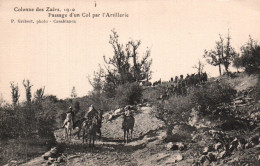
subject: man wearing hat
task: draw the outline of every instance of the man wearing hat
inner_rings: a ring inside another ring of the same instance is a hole
[[[93,104],[91,104],[87,113],[86,113],[84,118],[90,120],[94,117],[97,117],[98,115],[98,111],[94,108]]]
[[[65,119],[63,127],[65,127],[66,123],[70,121],[71,119],[72,121],[73,127],[74,125],[74,121],[75,115],[74,111],[73,111],[71,106],[70,105],[69,110],[66,114],[66,119]]]
[[[123,120],[122,125],[122,130],[124,127],[124,121],[126,117],[131,117],[129,116],[133,117],[133,112],[131,111],[129,106],[127,106],[123,109],[125,109]]]

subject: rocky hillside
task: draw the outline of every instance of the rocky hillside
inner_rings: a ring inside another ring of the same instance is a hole
[[[228,78],[224,77],[212,79],[208,84],[215,86],[214,82],[219,81],[224,81],[237,91],[229,101],[215,105],[217,106],[204,108],[203,111],[183,106],[195,101],[186,96],[182,97],[173,97],[166,101],[162,102],[157,98],[163,90],[162,86],[152,87],[145,87],[144,98],[144,103],[134,106],[130,106],[134,113],[135,121],[135,125],[133,135],[133,140],[127,144],[123,143],[123,132],[121,128],[123,109],[112,110],[104,114],[104,118],[102,126],[102,137],[101,141],[97,141],[96,148],[90,149],[86,144],[82,144],[82,140],[78,140],[76,134],[77,130],[73,131],[74,135],[71,141],[64,141],[63,129],[56,130],[55,135],[58,142],[57,147],[46,153],[42,156],[30,161],[24,165],[109,165],[213,165],[260,165],[260,118],[259,83],[258,76],[248,76],[243,73],[234,78]],[[169,107],[177,101],[178,108]],[[189,108],[189,110],[182,110],[182,108]],[[205,85],[201,85],[201,89]]]

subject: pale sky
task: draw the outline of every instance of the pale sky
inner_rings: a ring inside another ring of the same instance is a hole
[[[1,35],[0,46],[0,92],[7,101],[11,100],[10,81],[18,82],[21,92],[21,100],[25,99],[24,88],[22,84],[22,79],[29,79],[33,85],[32,92],[39,88],[45,86],[46,94],[51,94],[55,95],[59,98],[68,98],[74,85],[79,96],[85,96],[92,88],[88,82],[87,75],[93,75],[93,71],[98,69],[98,64],[103,64],[103,54],[108,57],[113,55],[113,51],[108,42],[111,29],[115,28],[119,35],[119,39],[122,43],[126,43],[129,39],[142,40],[141,48],[139,52],[142,56],[147,47],[152,47],[151,52],[153,77],[152,82],[161,79],[167,81],[172,77],[182,74],[193,73],[196,71],[192,67],[197,63],[199,59],[206,63],[202,56],[205,49],[210,49],[214,48],[214,44],[218,37],[219,33],[226,35],[229,28],[232,39],[232,44],[238,52],[241,45],[245,43],[250,35],[256,40],[260,40],[260,2],[256,0],[154,0],[102,0],[96,0],[98,7],[94,7],[94,1],[87,0],[77,1],[68,0],[36,1],[32,0],[24,1],[13,0],[9,1],[0,0],[0,31]],[[54,20],[55,19],[60,20],[60,18],[48,18],[47,12],[14,12],[14,7],[32,8],[41,7],[45,8],[46,6],[61,8],[76,8],[75,13],[89,12],[94,13],[113,12],[126,13],[130,14],[128,18],[98,18],[94,19],[79,17],[81,18],[64,18],[67,19],[74,19],[78,22],[74,24],[59,23],[61,24],[50,23],[46,24],[11,24],[11,19],[31,19],[35,20],[42,19]],[[218,76],[218,68],[207,64],[205,68],[208,73],[212,76]]]

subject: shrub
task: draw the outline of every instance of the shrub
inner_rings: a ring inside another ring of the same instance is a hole
[[[4,139],[22,137],[29,137],[36,133],[42,136],[48,136],[53,134],[54,124],[54,119],[55,117],[50,115],[42,114],[43,110],[41,110],[41,107],[31,104],[33,105],[18,106],[14,108],[10,107],[0,108],[0,139]]]
[[[153,87],[145,87],[142,94],[143,94],[142,97],[144,100],[154,103],[158,101],[158,98],[160,98],[160,95],[164,93],[166,88],[164,88],[164,87],[160,85],[161,86]]]
[[[236,93],[236,90],[232,88],[229,84],[223,81],[218,83],[216,82],[210,83],[205,85],[201,87],[196,88],[192,93],[191,96],[193,103],[197,103],[201,105],[204,109],[208,107],[209,105],[211,108],[215,108],[219,105],[223,103],[230,103]]]
[[[241,47],[241,55],[236,57],[235,58],[233,62],[234,66],[238,68],[244,68],[247,73],[251,74],[255,73],[259,73],[260,71],[260,46],[257,41],[256,41],[249,36],[249,41]]]
[[[122,85],[121,85],[116,89],[116,93],[115,100],[118,106],[132,105],[135,104],[140,103],[142,96],[142,87],[141,87],[136,83],[127,83]]]
[[[191,110],[194,105],[191,100],[191,97],[189,96],[180,96],[178,97],[172,97],[164,104],[159,106],[159,111],[164,120],[165,123],[169,125],[183,124],[187,122],[188,122],[189,115]]]
[[[110,110],[115,108],[115,104],[113,98],[108,98],[105,93],[99,93],[91,92],[88,96],[88,101],[90,105],[90,103],[92,104],[96,107],[95,108],[104,110],[105,111]]]

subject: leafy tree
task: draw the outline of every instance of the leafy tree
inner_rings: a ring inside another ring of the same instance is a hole
[[[241,49],[241,55],[239,56],[235,59],[235,63],[237,63],[237,66],[245,69],[246,72],[251,74],[252,73],[259,73],[260,71],[260,47],[257,41],[253,40],[250,35],[247,43],[243,45],[240,49]]]
[[[100,94],[103,91],[104,87],[104,81],[105,80],[101,79],[105,77],[104,68],[103,70],[99,64],[99,70],[98,72],[94,71],[94,76],[92,80],[91,81],[90,76],[88,76],[88,80],[92,87],[93,87],[93,91],[96,93]]]
[[[218,41],[217,40],[216,45],[214,50],[204,50],[204,54],[203,57],[206,58],[207,63],[208,63],[214,66],[218,66],[219,68],[219,74],[222,75],[221,70],[222,59],[221,56],[222,58],[223,46],[222,48],[223,44],[223,40],[220,36],[220,41]]]
[[[25,88],[26,92],[26,95],[27,103],[31,103],[31,98],[32,96],[31,91],[31,87],[34,85],[31,85],[29,80],[23,80],[23,84]]]
[[[42,102],[45,89],[45,87],[43,88],[37,89],[34,96],[36,104],[37,103],[38,104]]]
[[[16,85],[14,85],[14,82],[10,82],[11,88],[12,100],[13,106],[16,106],[19,100],[20,95],[19,92],[18,84]]]
[[[132,105],[140,102],[142,97],[142,87],[141,87],[135,82],[133,83],[127,83],[119,86],[116,90],[116,94],[115,99],[118,106]]]
[[[242,68],[242,62],[239,54],[236,54],[236,56],[234,56],[233,61],[233,68],[234,66],[237,70],[238,72],[238,69]]]
[[[74,98],[78,97],[77,96],[77,93],[74,85],[71,92],[71,97]]]
[[[214,49],[212,50],[205,50],[204,53],[203,57],[206,58],[207,63],[208,63],[214,66],[218,66],[220,75],[222,74],[221,71],[221,65],[223,65],[227,74],[229,73],[229,67],[233,59],[237,54],[234,49],[231,45],[231,38],[228,32],[228,36],[226,38],[226,44],[224,39],[220,34],[219,36],[220,40],[216,42],[216,45]]]
[[[229,67],[232,61],[237,54],[234,49],[231,45],[231,41],[230,43],[231,38],[228,32],[227,40],[226,44],[224,46],[224,50],[222,56],[222,64],[224,65],[227,75],[229,72]]]
[[[74,104],[74,109],[75,113],[78,113],[80,109],[80,102],[78,101],[77,100]]]
[[[43,100],[46,102],[55,103],[59,102],[58,101],[58,98],[56,96],[52,95],[48,95],[44,96]]]

